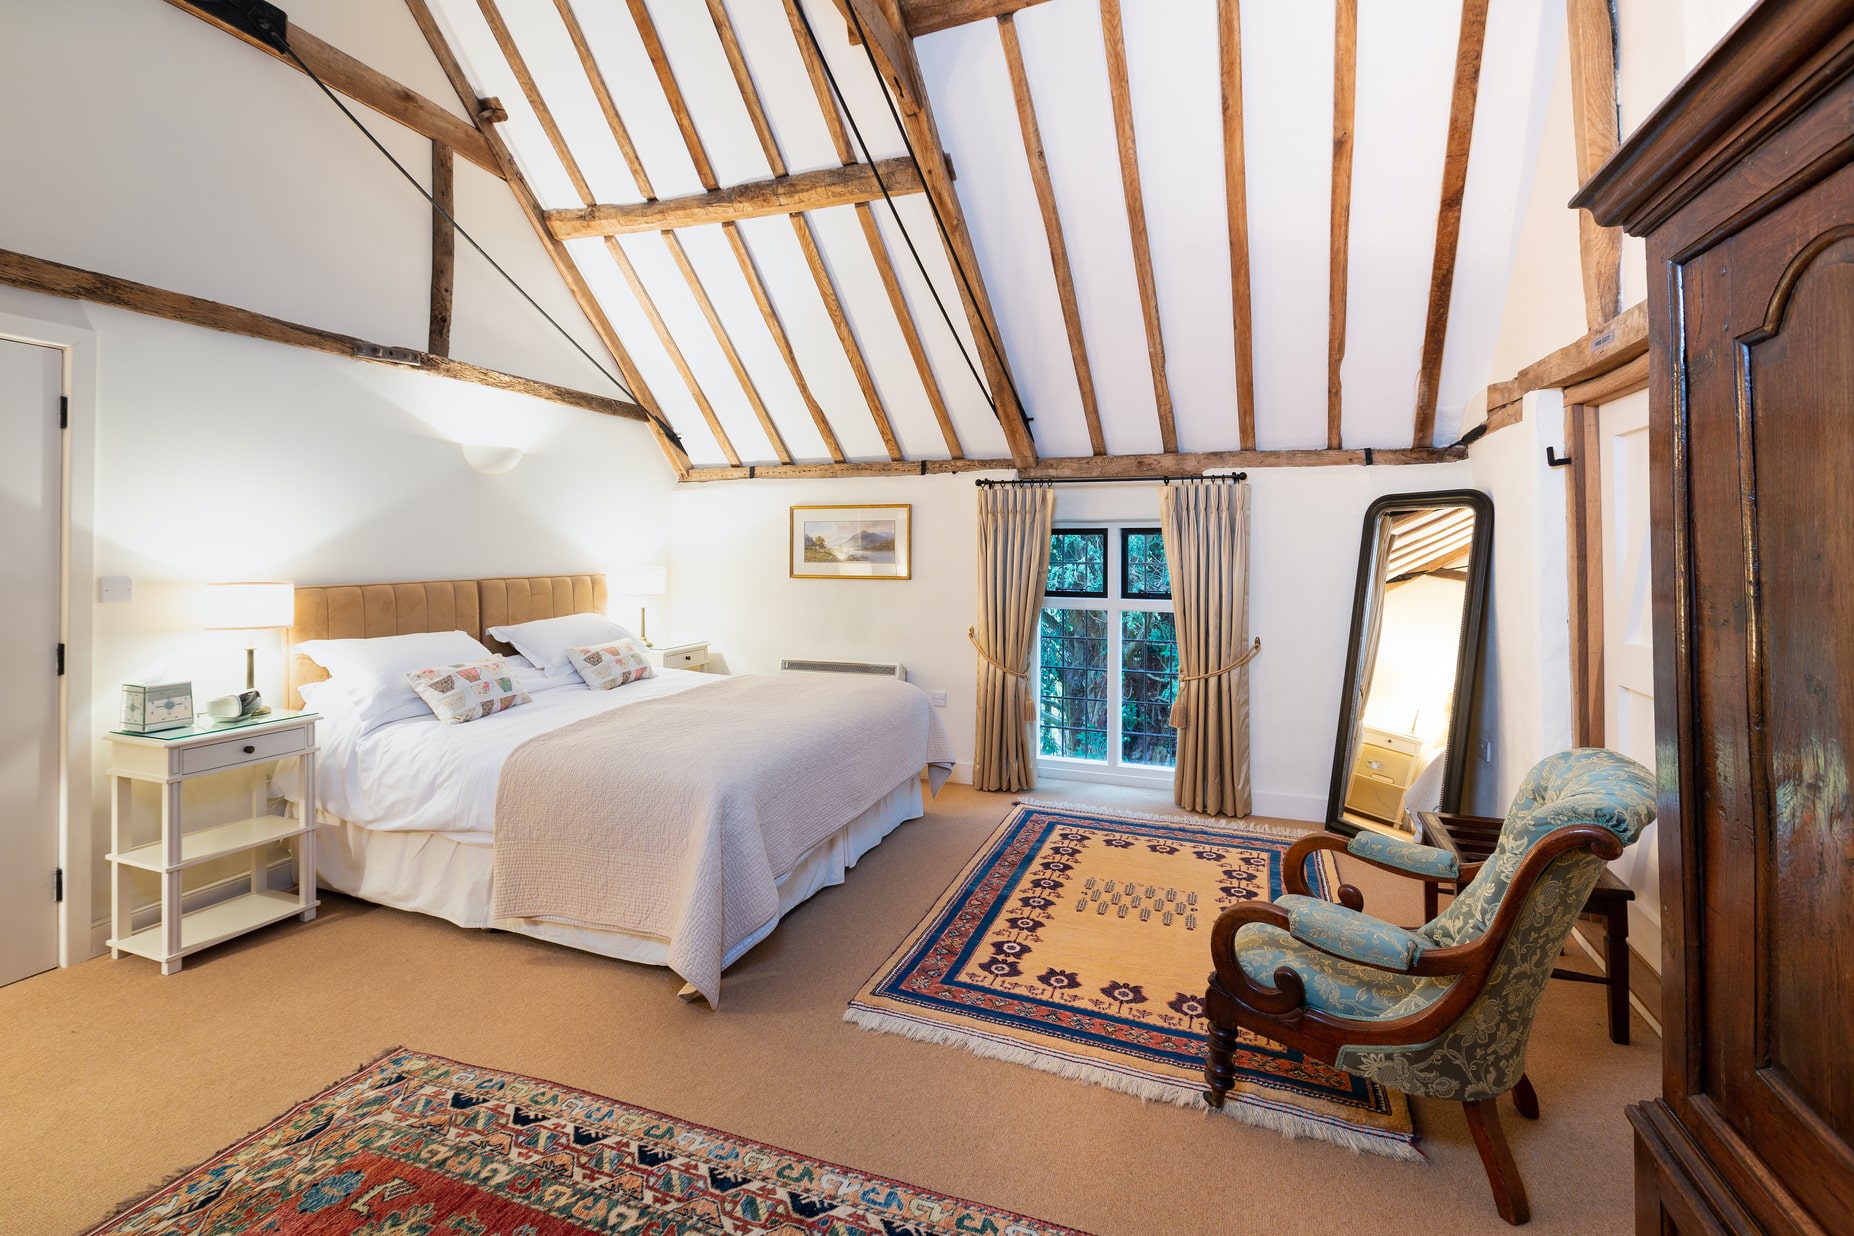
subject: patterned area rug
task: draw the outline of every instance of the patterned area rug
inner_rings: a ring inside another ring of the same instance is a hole
[[[1201,1107],[1210,929],[1221,910],[1236,901],[1280,895],[1282,859],[1298,834],[1204,819],[1136,816],[1061,804],[1023,803],[1015,809],[923,920],[851,1003],[845,1019],[869,1029],[947,1044],[1180,1106]],[[1238,1081],[1223,1109],[1252,1124],[1401,1159],[1421,1161],[1405,1097],[1244,1031],[1235,1057]],[[1316,874],[1322,892],[1334,885],[1332,869],[1322,865]]]
[[[488,1070],[397,1049],[93,1230],[92,1236],[221,1236],[257,1232],[293,1236],[565,1236],[591,1233],[648,1236],[951,1236],[968,1233],[1028,1236],[1083,1236],[1073,1230],[809,1158],[622,1103],[515,1074]]]

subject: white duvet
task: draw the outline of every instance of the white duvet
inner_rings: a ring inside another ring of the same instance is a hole
[[[702,687],[724,679],[694,671],[662,670],[653,678],[598,692],[578,681],[531,691],[533,702],[464,724],[444,724],[433,716],[395,721],[366,732],[353,713],[329,706],[317,726],[316,792],[318,813],[373,830],[439,833],[459,841],[488,844],[493,838],[499,778],[509,755],[523,742],[591,715]],[[274,780],[280,793],[295,804],[302,802],[300,764],[293,760],[280,767]]]

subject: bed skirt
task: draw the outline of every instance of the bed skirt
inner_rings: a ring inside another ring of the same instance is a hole
[[[667,964],[667,940],[537,919],[495,919],[492,910],[492,847],[435,833],[372,830],[323,814],[316,845],[318,882],[324,887],[382,905],[438,917],[467,928],[496,928],[608,957],[659,967]],[[723,966],[731,964],[766,937],[785,914],[823,888],[842,883],[847,870],[902,823],[925,814],[920,776],[912,774],[866,811],[802,856],[789,873],[778,878],[779,916],[729,950]]]

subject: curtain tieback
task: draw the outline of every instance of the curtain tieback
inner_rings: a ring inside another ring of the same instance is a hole
[[[968,639],[981,659],[995,669],[1011,678],[1027,681],[1028,670],[1014,670],[1001,663],[989,654],[976,638],[976,627],[968,627]],[[1035,707],[1026,694],[1022,708],[1022,719],[1026,722],[1035,721]]]
[[[1255,637],[1250,648],[1232,662],[1218,669],[1201,673],[1178,676],[1180,684],[1218,677],[1229,673],[1247,664],[1259,654],[1262,644],[1259,637]],[[1181,692],[1175,697],[1168,723],[1174,728],[1180,728],[1187,723],[1185,697]]]

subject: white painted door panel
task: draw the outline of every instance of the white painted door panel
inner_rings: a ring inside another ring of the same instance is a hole
[[[0,985],[55,967],[58,959],[58,915],[52,886],[57,857],[58,698],[55,659],[59,633],[61,436],[58,425],[62,354],[53,349],[0,340],[0,599],[0,647],[6,650],[10,665],[0,697]]]
[[[1605,746],[1634,758],[1652,770],[1655,766],[1655,741],[1650,556],[1648,395],[1644,390],[1599,408],[1598,427],[1602,458]],[[1631,944],[1657,968],[1660,955],[1660,907],[1656,828],[1653,824],[1614,867],[1616,874],[1637,892],[1631,911]]]

